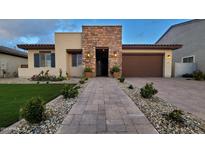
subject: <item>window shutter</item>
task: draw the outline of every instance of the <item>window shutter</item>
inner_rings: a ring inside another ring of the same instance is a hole
[[[39,63],[39,54],[35,53],[34,56],[34,67],[39,67],[40,66]]]
[[[51,67],[55,67],[55,53],[51,53]]]

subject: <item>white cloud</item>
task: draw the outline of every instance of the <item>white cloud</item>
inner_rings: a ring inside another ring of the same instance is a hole
[[[14,19],[16,20],[0,20],[0,45],[10,46],[14,46],[19,43],[53,43],[54,39],[54,35],[53,35],[55,31],[74,31],[77,29],[77,25],[73,24],[71,20],[50,20],[52,19],[46,20],[37,20],[39,19],[33,20],[24,20],[20,19],[18,20]]]

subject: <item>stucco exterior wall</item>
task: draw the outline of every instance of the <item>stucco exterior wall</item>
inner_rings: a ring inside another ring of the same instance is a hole
[[[68,65],[71,64],[68,62],[69,58],[68,57],[68,52],[67,54],[66,49],[80,49],[82,48],[81,41],[82,34],[80,33],[55,33],[55,48],[56,68],[59,69],[61,68],[63,72],[63,75],[66,75],[66,72],[71,73],[71,69],[70,71],[69,68],[70,67],[72,67]],[[81,74],[81,69],[77,69],[76,71],[79,71]],[[71,75],[73,74],[69,74]]]
[[[157,44],[182,44],[183,46],[182,48],[178,49],[173,52],[173,62],[181,63],[182,57],[184,57],[194,55],[195,57],[195,61],[198,69],[204,72],[205,72],[205,42],[204,44],[205,36],[205,20],[197,20],[195,21],[189,22],[185,24],[174,27],[167,32]]]
[[[15,72],[18,73],[18,68],[23,64],[27,64],[27,58],[18,57],[10,55],[0,53],[0,77],[4,76],[3,75],[2,69],[1,66],[2,63],[6,65],[6,73],[7,71],[6,77],[13,77],[13,73]]]
[[[59,74],[59,70],[55,68],[45,67],[41,67],[43,68],[18,68],[18,73],[20,78],[29,78],[33,76],[34,75],[38,75],[41,71],[45,71],[44,72],[48,70],[49,70],[49,75],[53,75],[58,76]]]
[[[52,75],[57,75],[59,74],[59,70],[55,69],[57,68],[45,67],[41,67],[35,68],[34,65],[34,55],[35,53],[39,53],[39,51],[51,51],[53,54],[55,51],[56,50],[52,50],[44,49],[46,50],[42,49],[38,49],[40,50],[28,50],[28,68],[18,68],[18,71],[19,77],[24,78],[29,78],[33,76],[33,75],[37,75],[38,74],[42,71],[46,72],[44,71],[49,70],[49,74]]]
[[[122,53],[162,53],[164,54],[163,69],[163,77],[171,77],[172,73],[172,50],[164,50],[148,49],[124,49],[123,48]]]
[[[192,72],[196,70],[196,64],[194,63],[175,63],[173,69],[173,75],[176,77],[180,77],[184,74],[189,73],[189,74],[194,73]]]

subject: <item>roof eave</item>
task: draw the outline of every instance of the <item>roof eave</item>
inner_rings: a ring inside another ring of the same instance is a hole
[[[55,49],[55,45],[53,44],[18,44],[17,47],[25,50],[36,50],[34,49],[48,50],[49,49],[50,50],[54,50]]]

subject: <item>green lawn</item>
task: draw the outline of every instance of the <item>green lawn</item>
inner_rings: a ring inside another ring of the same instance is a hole
[[[64,85],[62,84],[16,84],[0,84],[0,127],[6,127],[19,120],[19,111],[22,106],[32,97],[37,96],[41,97],[45,102],[47,102],[53,99],[59,95],[61,90],[62,89]]]

